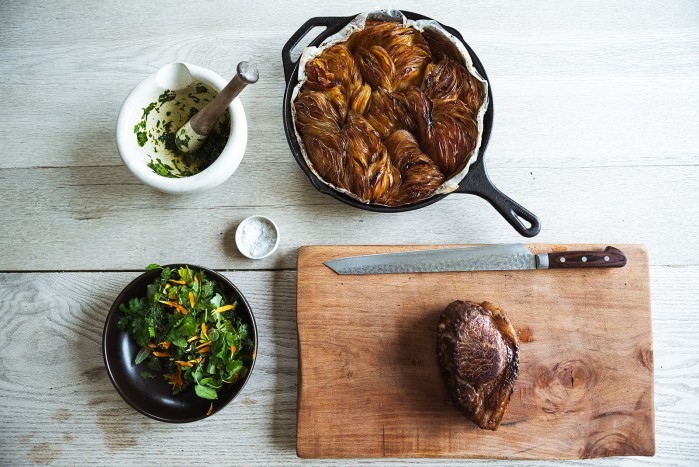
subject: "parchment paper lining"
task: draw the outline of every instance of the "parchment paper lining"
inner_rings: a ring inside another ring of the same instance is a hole
[[[430,30],[442,35],[454,44],[463,57],[465,66],[471,75],[482,83],[484,87],[484,101],[477,113],[477,122],[478,134],[475,148],[469,155],[468,161],[463,170],[444,182],[432,195],[449,193],[457,189],[459,184],[467,174],[470,167],[477,159],[482,140],[483,120],[488,107],[488,82],[481,77],[473,65],[472,59],[461,41],[444,29],[436,20],[409,20],[400,10],[392,9],[381,9],[366,12],[357,16],[346,26],[337,33],[328,37],[318,46],[307,47],[303,52],[299,60],[298,84],[292,92],[291,99],[293,103],[306,80],[305,67],[307,62],[320,54],[323,50],[347,40],[351,34],[363,30],[367,20],[378,20],[398,22],[405,26],[414,28],[420,31]],[[296,127],[296,113],[295,108],[292,104],[291,109],[294,125],[294,131],[305,162],[318,179],[335,190],[344,193],[358,201],[369,205],[369,201],[363,201],[356,195],[344,189],[335,186],[325,180],[318,174],[308,156],[301,136]]]

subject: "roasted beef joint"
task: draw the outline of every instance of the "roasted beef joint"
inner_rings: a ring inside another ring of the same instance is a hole
[[[441,314],[438,330],[437,347],[438,360],[452,401],[471,421],[483,429],[496,430],[505,414],[518,374],[518,356],[519,344],[515,331],[502,310],[487,301],[479,305],[471,302],[453,301]]]

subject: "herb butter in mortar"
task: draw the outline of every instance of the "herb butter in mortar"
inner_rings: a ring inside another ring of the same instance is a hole
[[[190,153],[185,153],[176,148],[175,137],[178,130],[195,114],[205,106],[216,96],[217,92],[204,83],[196,82],[180,90],[175,91],[167,90],[160,95],[157,101],[151,103],[143,109],[141,120],[135,125],[134,130],[138,145],[143,147],[149,159],[148,165],[156,174],[167,177],[178,178],[194,175],[210,166],[222,152],[227,142],[230,133],[231,121],[230,112],[226,111],[221,117],[214,129],[199,149]]]

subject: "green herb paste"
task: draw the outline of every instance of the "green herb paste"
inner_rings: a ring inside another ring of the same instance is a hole
[[[185,153],[179,150],[175,143],[176,132],[196,113],[209,103],[218,93],[204,83],[196,82],[178,91],[167,90],[159,96],[157,101],[151,103],[143,109],[141,120],[133,127],[137,142],[145,151],[149,159],[148,166],[156,173],[164,177],[179,178],[194,175],[210,166],[222,152],[229,137],[231,122],[230,112],[224,112],[213,131],[198,150],[190,153]]]

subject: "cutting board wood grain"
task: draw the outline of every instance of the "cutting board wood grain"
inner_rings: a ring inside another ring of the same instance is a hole
[[[351,276],[340,276],[323,265],[323,261],[347,256],[435,248],[423,246],[310,246],[298,250],[297,318],[299,341],[299,385],[297,431],[297,454],[304,458],[445,457],[522,459],[567,459],[654,454],[653,359],[647,251],[640,245],[615,245],[627,254],[628,264],[621,269],[462,272]],[[491,301],[503,308],[520,335],[520,374],[505,417],[497,432],[482,430],[470,423],[451,403],[436,360],[436,329],[440,313],[452,300]],[[527,245],[533,253],[603,248],[607,245]]]

